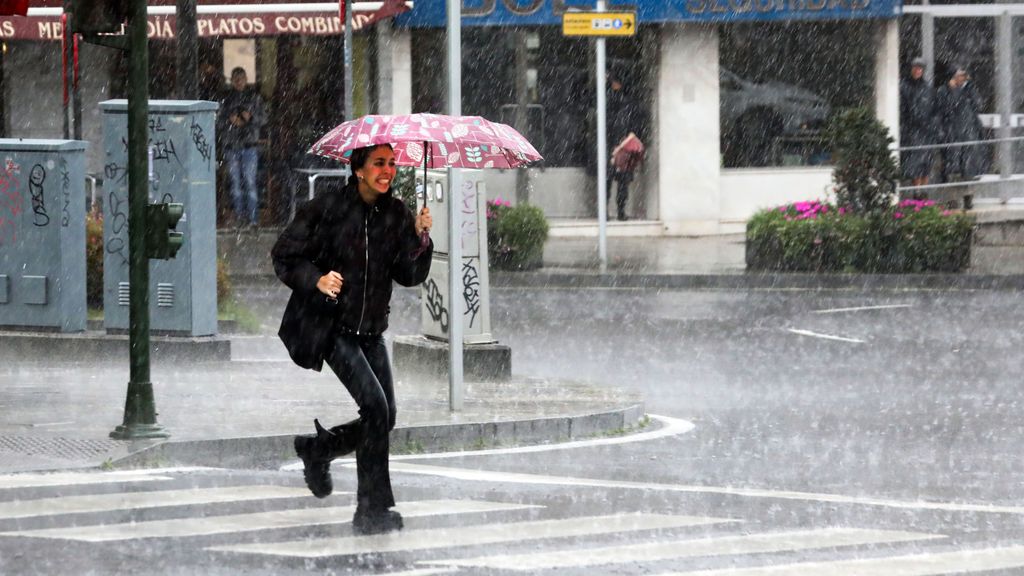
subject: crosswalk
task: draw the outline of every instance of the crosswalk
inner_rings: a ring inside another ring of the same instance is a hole
[[[347,526],[354,511],[354,494],[340,490],[326,500],[314,499],[296,482],[241,478],[214,470],[157,470],[122,472],[75,472],[0,476],[0,572],[4,572],[4,546],[54,551],[52,541],[99,547],[146,542],[147,549],[185,555],[175,561],[211,565],[229,560],[228,565],[247,559],[265,567],[277,564],[300,571],[310,562],[342,560],[359,563],[367,557],[392,559],[364,566],[363,572],[397,575],[564,572],[585,573],[658,574],[662,576],[804,576],[808,575],[919,576],[1024,569],[1024,544],[958,545],[940,529],[923,531],[871,526],[767,526],[755,519],[726,513],[714,516],[623,508],[624,504],[607,504],[608,510],[556,505],[536,491],[518,499],[493,493],[456,499],[409,499],[397,507],[406,519],[406,529],[394,534],[355,536]],[[175,541],[194,538],[188,547],[175,546]]]

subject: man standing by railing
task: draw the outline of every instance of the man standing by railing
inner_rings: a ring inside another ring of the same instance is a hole
[[[981,139],[982,127],[978,114],[983,108],[982,100],[970,78],[966,66],[957,66],[953,76],[946,85],[939,89],[938,102],[940,125],[944,142],[948,143],[977,141]],[[945,181],[969,180],[985,172],[989,164],[987,146],[957,146],[946,148],[943,153],[943,173]]]
[[[912,146],[933,144],[937,142],[936,117],[936,97],[935,90],[924,78],[926,64],[923,58],[918,57],[913,60],[911,66],[910,77],[903,80],[900,87],[900,106],[901,146]],[[907,151],[902,154],[901,167],[903,178],[910,181],[913,186],[927,185],[933,162],[933,151],[928,149]]]

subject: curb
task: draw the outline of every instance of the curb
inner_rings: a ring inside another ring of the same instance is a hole
[[[51,333],[23,331],[0,331],[0,358],[37,358],[49,361],[54,358],[76,361],[84,361],[107,358],[127,358],[129,354],[129,335],[109,334],[105,332]],[[187,361],[192,362],[224,362],[231,360],[231,341],[227,336],[191,337],[184,336],[178,337],[151,335],[150,339],[151,345],[151,359],[155,362]]]
[[[920,274],[893,275],[875,274],[748,273],[724,274],[658,274],[626,273],[612,274],[586,271],[560,272],[507,272],[491,271],[491,286],[502,288],[625,288],[668,289],[778,289],[917,290],[1024,290],[1024,274],[996,275]]]
[[[643,403],[602,412],[571,416],[506,421],[399,427],[391,432],[392,455],[429,452],[451,452],[489,448],[554,443],[587,438],[634,428],[645,414]],[[246,469],[277,469],[284,463],[294,461],[293,435],[274,435],[210,440],[168,441],[152,445],[129,455],[112,461],[114,468],[182,466],[203,466]]]

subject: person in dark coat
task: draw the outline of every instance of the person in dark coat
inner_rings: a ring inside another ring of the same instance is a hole
[[[314,419],[316,435],[295,437],[294,448],[303,462],[305,482],[315,496],[323,499],[333,491],[329,467],[332,459],[356,451],[358,487],[353,529],[362,535],[402,529],[402,515],[390,509],[395,505],[388,467],[389,435],[397,419],[391,368],[382,334],[387,330],[393,281],[407,287],[422,283],[428,276],[434,246],[427,236],[433,221],[426,207],[415,217],[402,201],[393,196],[390,188],[396,174],[394,155],[389,145],[355,149],[351,155],[352,177],[339,192],[322,194],[302,207],[271,249],[275,273],[293,290],[282,319],[279,335],[296,365],[319,371],[325,361],[345,386],[359,408],[359,419],[327,429]]]
[[[916,58],[912,61],[910,76],[902,81],[900,87],[900,110],[901,146],[914,146],[936,144],[936,96],[934,90],[924,77],[926,63],[923,58]],[[911,181],[913,186],[927,185],[933,161],[933,150],[913,150],[902,153],[901,164],[903,177]]]
[[[965,67],[958,66],[954,75],[938,92],[939,125],[944,142],[948,143],[980,140],[982,136],[982,126],[978,115],[983,108],[982,100],[970,78]],[[989,151],[988,147],[975,145],[945,148],[943,155],[943,172],[947,181],[957,178],[970,179],[986,171],[988,166],[987,155]]]
[[[231,73],[231,89],[226,91],[218,113],[217,129],[219,142],[222,147],[229,170],[231,194],[237,226],[257,226],[259,222],[258,211],[259,198],[257,184],[260,132],[266,121],[262,99],[258,91],[248,85],[245,69],[237,66]]]
[[[607,136],[608,156],[611,160],[613,150],[621,144],[631,132],[640,133],[641,115],[637,103],[625,89],[618,73],[613,71],[608,74],[607,109]],[[606,192],[609,200],[612,192],[613,184],[617,184],[616,199],[617,219],[621,221],[627,220],[626,208],[629,192],[629,187],[633,179],[635,167],[620,170],[609,160]]]

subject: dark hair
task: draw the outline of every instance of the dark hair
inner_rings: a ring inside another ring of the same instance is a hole
[[[239,66],[232,69],[231,76],[232,79],[239,75],[247,75],[246,71],[243,67]]]
[[[390,144],[377,144],[379,145],[370,146],[354,149],[349,156],[350,166],[351,172],[348,181],[348,185],[358,185],[358,178],[355,171],[363,167],[366,163],[371,153],[378,148],[385,146],[392,149]]]

